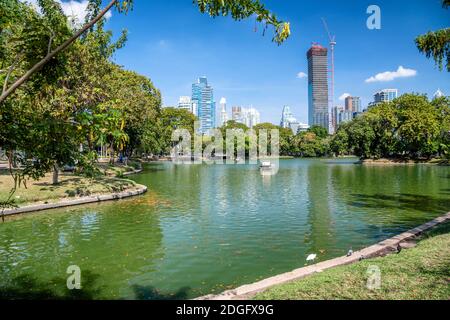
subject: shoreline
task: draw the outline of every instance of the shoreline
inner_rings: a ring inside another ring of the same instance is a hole
[[[416,165],[420,164],[431,165],[448,165],[445,160],[438,159],[424,160],[414,160],[396,159],[392,159],[382,158],[380,159],[370,159],[358,160],[357,164],[370,166],[384,166],[407,165]]]
[[[356,263],[362,260],[373,258],[393,251],[403,242],[410,240],[433,228],[450,220],[450,211],[448,213],[420,226],[378,243],[355,252],[350,257],[344,256],[321,262],[310,266],[304,267],[268,278],[262,280],[254,283],[241,286],[235,289],[224,291],[223,293],[201,296],[192,300],[247,300],[255,295],[275,286],[295,281],[339,266],[347,265]]]
[[[77,198],[78,199],[63,200],[53,203],[33,204],[24,206],[19,208],[7,209],[3,212],[3,216],[5,217],[23,214],[55,209],[82,205],[123,199],[132,197],[144,194],[148,191],[148,187],[140,184],[135,184],[136,189],[132,190],[125,191],[113,193],[96,195]]]

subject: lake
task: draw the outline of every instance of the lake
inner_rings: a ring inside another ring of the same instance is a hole
[[[130,178],[149,187],[149,192],[142,196],[120,201],[40,212],[35,214],[13,217],[0,224],[0,297],[70,297],[90,299],[184,299],[219,292],[304,266],[308,254],[318,254],[317,262],[344,255],[351,249],[357,250],[395,235],[450,211],[450,173],[448,167],[425,165],[385,166],[364,166],[356,164],[354,159],[333,160],[329,159],[280,160],[280,170],[276,176],[262,176],[256,165],[175,165],[171,163],[157,163],[146,165],[143,173]],[[68,293],[66,288],[67,268],[75,264],[81,268],[83,291]]]

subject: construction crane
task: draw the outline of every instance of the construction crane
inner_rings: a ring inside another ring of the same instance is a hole
[[[337,44],[335,35],[331,35],[328,25],[325,19],[326,18],[321,18],[328,36],[329,40],[331,55],[331,104],[331,108],[335,107],[334,106],[335,96],[335,71],[334,56],[334,52],[336,44]]]

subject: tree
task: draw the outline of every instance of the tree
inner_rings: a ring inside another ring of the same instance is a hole
[[[435,98],[431,103],[432,105],[437,111],[438,122],[440,125],[439,149],[439,154],[450,160],[450,98],[446,97]]]
[[[341,125],[331,142],[332,150],[337,154],[352,153],[363,159],[374,158],[398,158],[417,159],[424,158],[428,159],[439,154],[448,154],[450,126],[450,108],[448,98],[440,98],[429,102],[425,95],[413,94],[405,94],[392,102],[380,104],[372,108],[368,112],[348,123]]]
[[[330,148],[333,153],[337,156],[350,154],[353,152],[352,151],[349,145],[349,141],[348,130],[347,128],[349,124],[347,123],[343,123],[345,124],[340,125],[338,130],[334,135],[330,143]]]
[[[172,146],[172,134],[177,129],[187,129],[193,138],[194,132],[194,125],[197,118],[190,112],[186,110],[170,107],[168,107],[161,110],[157,119],[149,121],[144,129],[142,140],[143,145],[142,147],[145,152],[160,155],[165,155],[169,154]]]
[[[329,136],[328,131],[327,129],[323,127],[318,125],[313,125],[308,131],[315,134],[317,137],[321,138],[325,138]]]
[[[148,78],[131,71],[124,70],[120,67],[114,65],[105,80],[107,86],[110,93],[109,98],[114,100],[114,108],[122,111],[125,119],[125,125],[124,129],[129,139],[124,149],[127,157],[131,157],[134,151],[138,149],[142,146],[144,132],[146,127],[152,125],[152,120],[159,116],[161,103],[161,95]]]
[[[401,148],[403,152],[414,158],[424,157],[429,158],[438,151],[439,146],[438,142],[438,138],[440,134],[440,127],[436,109],[428,100],[425,95],[406,94],[394,101],[399,113],[399,125],[398,132]]]
[[[213,17],[231,15],[234,20],[241,20],[256,15],[257,21],[264,23],[267,28],[270,24],[275,28],[273,41],[280,44],[286,40],[290,34],[290,24],[285,22],[280,21],[257,0],[198,0],[193,2],[199,7],[200,12],[207,13]],[[50,50],[52,48],[50,40],[48,53],[40,61],[35,64],[9,87],[3,91],[0,97],[0,104],[4,102],[13,92],[27,81],[34,74],[42,68],[61,52],[66,49],[87,31],[93,28],[96,23],[100,21],[110,9],[114,6],[121,12],[126,12],[130,9],[133,2],[132,0],[111,0],[103,10],[95,10],[96,15],[87,15],[92,19],[86,23],[83,27],[54,49]],[[47,6],[60,7],[57,3],[52,0],[38,0],[39,5],[45,10]],[[90,0],[89,5],[92,8],[99,8],[101,0]],[[0,14],[11,8],[2,5]],[[7,1],[18,1],[16,0],[4,0]]]
[[[370,119],[374,117],[368,114],[362,116],[355,119],[346,127],[348,138],[348,144],[352,149],[354,154],[362,159],[366,159],[379,156],[373,153],[372,144],[375,139],[376,134],[372,125],[372,119]]]
[[[381,103],[375,108],[370,109],[368,112],[368,116],[375,135],[371,148],[373,157],[391,157],[396,156],[398,146],[397,131],[399,123],[398,110],[393,102]]]
[[[320,157],[325,156],[329,154],[330,146],[330,142],[327,134],[327,138],[321,138],[311,131],[303,132],[296,135],[293,140],[292,155],[300,157]]]
[[[446,28],[436,31],[431,31],[424,35],[417,37],[415,41],[419,51],[426,55],[428,58],[432,57],[435,61],[441,71],[443,68],[444,60],[446,65],[447,71],[450,72],[450,28]],[[450,0],[443,0],[443,8],[447,9],[450,5]]]
[[[4,89],[0,97],[0,104],[4,102],[15,90],[21,86],[37,72],[41,70],[45,66],[53,60],[57,55],[65,50],[83,34],[94,26],[97,22],[101,20],[104,16],[113,6],[117,7],[119,11],[127,11],[133,1],[129,0],[122,0],[124,1],[113,0],[95,17],[74,34],[55,48],[52,50],[53,41],[55,37],[55,33],[50,30],[50,34],[48,44],[48,50],[45,56],[42,58],[29,69],[9,87],[4,86]],[[62,14],[62,11],[58,3],[52,0],[37,0],[45,15],[47,10],[51,9],[50,12],[53,13],[57,7]],[[90,3],[100,3],[96,0],[91,0]],[[7,9],[11,8],[2,6],[2,11]],[[52,19],[52,23],[57,20]],[[15,0],[6,0],[9,1],[17,1]]]

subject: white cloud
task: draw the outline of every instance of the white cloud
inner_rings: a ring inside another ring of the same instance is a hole
[[[404,68],[403,66],[399,66],[397,70],[398,71],[389,71],[381,73],[380,73],[365,80],[366,83],[383,82],[393,81],[394,80],[398,78],[414,77],[417,73],[417,71],[413,69]]]
[[[343,93],[345,94],[342,94],[339,98],[340,101],[343,101],[348,97],[352,95],[348,93]]]
[[[302,79],[307,77],[308,75],[307,74],[303,72],[299,72],[297,75],[297,78]]]
[[[79,0],[81,1],[74,0],[66,1],[58,0],[65,15],[78,26],[84,23],[86,15],[86,12],[88,4],[88,0]],[[21,0],[21,1],[29,4],[33,7],[38,11],[40,10],[38,5],[37,0]],[[105,15],[105,19],[111,19],[112,15],[111,11],[108,11]]]

